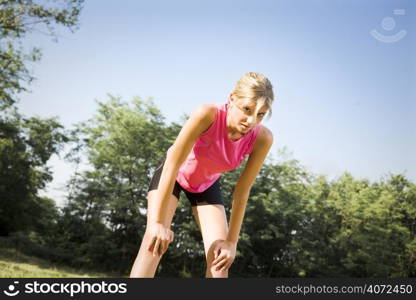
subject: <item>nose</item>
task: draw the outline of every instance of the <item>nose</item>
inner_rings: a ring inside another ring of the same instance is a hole
[[[254,116],[248,116],[247,118],[247,122],[249,125],[250,126],[254,124],[255,124],[256,120],[255,120]]]

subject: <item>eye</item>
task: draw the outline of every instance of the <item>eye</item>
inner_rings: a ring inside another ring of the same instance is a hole
[[[248,107],[244,107],[244,109],[246,112],[250,112],[252,110]]]
[[[265,116],[265,113],[259,113],[258,116],[259,117],[261,118]]]

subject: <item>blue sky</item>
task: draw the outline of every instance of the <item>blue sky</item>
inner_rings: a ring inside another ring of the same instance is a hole
[[[151,97],[169,121],[178,121],[183,112],[189,114],[201,103],[225,102],[239,76],[248,71],[262,72],[270,79],[275,89],[276,98],[273,108],[273,117],[263,124],[274,132],[275,140],[271,153],[275,158],[279,148],[287,147],[295,158],[315,174],[325,174],[332,180],[347,170],[356,177],[377,181],[390,172],[404,174],[412,180],[416,180],[416,107],[416,77],[415,0],[345,1],[323,0],[247,1],[106,1],[90,0],[85,3],[81,16],[80,29],[73,33],[58,27],[59,40],[56,44],[48,37],[34,33],[23,42],[26,47],[39,46],[44,53],[41,62],[30,66],[37,80],[30,87],[32,93],[21,93],[19,107],[26,115],[55,116],[67,127],[91,117],[96,109],[96,100],[107,100],[107,93],[121,96],[126,101],[137,95],[145,99]],[[56,179],[48,186],[47,194],[59,201],[64,197],[62,186],[73,170],[57,156],[50,161]],[[392,37],[404,30],[407,35],[393,43],[387,43],[372,36],[370,30],[376,30],[381,34]],[[400,8],[401,14],[393,13]]]

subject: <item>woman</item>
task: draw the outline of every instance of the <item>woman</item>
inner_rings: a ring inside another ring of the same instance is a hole
[[[229,97],[227,103],[200,105],[191,115],[181,130],[173,145],[168,149],[165,159],[155,172],[150,185],[148,194],[147,227],[137,256],[131,271],[130,277],[153,277],[161,258],[174,238],[174,234],[170,229],[172,219],[178,203],[180,192],[184,191],[192,206],[193,214],[202,234],[207,264],[205,277],[227,278],[230,267],[234,260],[240,230],[250,190],[273,142],[272,132],[260,124],[266,114],[270,116],[273,99],[273,89],[269,80],[260,73],[248,72],[241,77]],[[234,188],[229,229],[221,196],[219,176],[223,173],[237,168],[248,154],[247,164]]]

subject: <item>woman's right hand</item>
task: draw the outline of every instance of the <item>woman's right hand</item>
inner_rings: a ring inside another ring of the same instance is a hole
[[[173,231],[166,227],[161,223],[152,223],[148,229],[149,231],[150,241],[147,247],[147,250],[153,253],[153,256],[159,255],[160,256],[166,252],[170,243],[174,240],[174,235]]]

